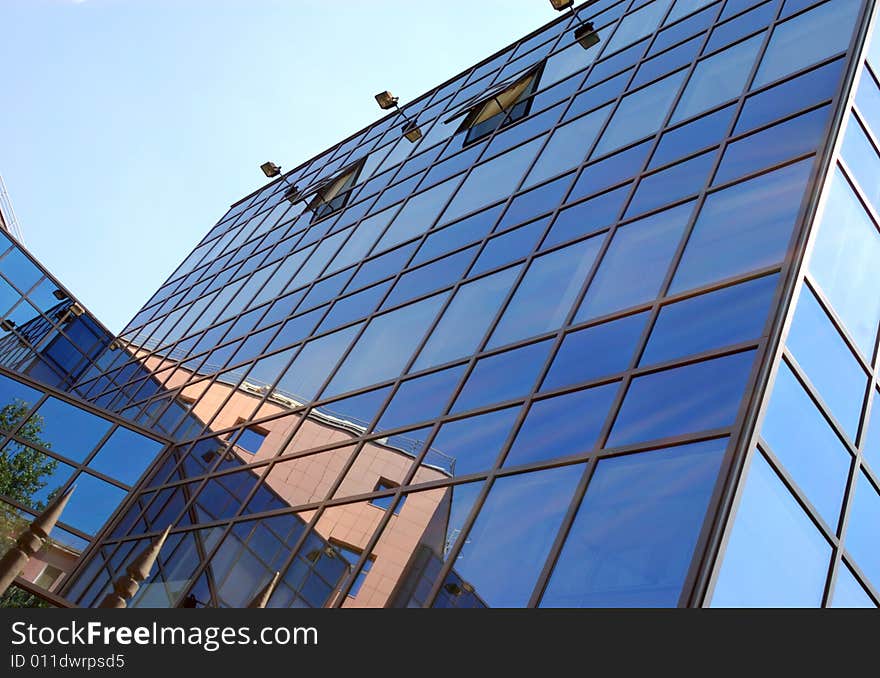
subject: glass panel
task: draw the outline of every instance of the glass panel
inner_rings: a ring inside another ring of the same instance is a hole
[[[872,357],[880,318],[880,295],[875,293],[880,287],[880,233],[869,218],[839,169],[835,175],[811,256],[809,269],[856,342],[863,355],[868,358]]]
[[[513,267],[461,286],[441,318],[414,365],[414,370],[420,370],[456,359],[472,353],[478,348],[490,324],[494,319],[521,267]]]
[[[604,228],[614,223],[620,214],[624,202],[630,191],[631,186],[627,185],[562,210],[557,215],[553,225],[543,242],[542,246],[546,248]]]
[[[7,469],[16,469],[15,473],[8,472],[0,475],[0,495],[25,505],[38,511],[42,510],[57,493],[74,471],[73,467],[63,463],[30,447],[10,440],[0,453],[0,458]]]
[[[524,184],[531,185],[561,173],[565,170],[580,164],[585,160],[601,127],[611,110],[609,105],[556,129],[528,176]]]
[[[763,42],[763,35],[758,35],[728,48],[698,63],[686,87],[673,117],[674,122],[680,121],[738,96],[745,86],[753,64]]]
[[[876,587],[880,580],[880,495],[862,471],[859,476],[852,503],[846,535],[846,549],[853,557],[854,561]]]
[[[720,110],[697,119],[682,126],[666,132],[662,135],[649,167],[654,168],[690,154],[695,151],[717,144],[726,136],[734,110],[734,106],[729,106]]]
[[[500,402],[524,396],[531,390],[549,352],[551,341],[549,340],[478,360],[472,372],[455,402],[452,412],[460,412],[496,402]]]
[[[612,447],[632,444],[638,442],[728,426],[733,423],[747,382],[754,357],[753,350],[703,362],[637,377],[632,382],[619,412],[607,444]]]
[[[504,466],[512,466],[548,460],[590,451],[596,443],[618,388],[618,382],[534,402],[531,407],[504,461]]]
[[[751,96],[746,99],[735,129],[736,133],[744,132],[805,108],[824,99],[832,97],[838,84],[844,63],[842,58],[831,63],[785,82],[762,92]]]
[[[550,219],[545,218],[514,229],[489,240],[482,252],[470,270],[472,276],[498,267],[526,256],[534,250],[538,240],[545,230]]]
[[[383,309],[398,305],[419,296],[446,286],[450,285],[459,279],[470,264],[476,254],[476,247],[472,247],[406,273],[400,277],[389,295],[382,305]]]
[[[880,473],[880,391],[875,391],[871,412],[871,418],[866,431],[863,435],[862,450],[863,448],[863,458],[875,471],[875,473]]]
[[[831,529],[836,529],[852,460],[851,456],[818,410],[788,366],[784,362],[779,369],[761,432],[762,436]]]
[[[89,534],[96,534],[125,497],[126,491],[88,474],[80,473],[75,480],[76,489],[65,508],[62,518],[64,522]]]
[[[653,33],[656,29],[672,4],[672,0],[655,0],[642,8],[625,16],[617,28],[604,53],[609,54]]]
[[[576,316],[577,321],[597,317],[653,299],[657,296],[695,203],[688,203],[623,226],[616,232]]]
[[[111,422],[55,398],[49,398],[28,421],[28,427],[39,430],[37,442],[56,453],[77,461],[85,459],[111,427]]]
[[[435,418],[442,413],[453,391],[458,384],[466,368],[462,365],[403,382],[382,416],[375,430],[395,428]]]
[[[685,76],[685,71],[680,71],[623,98],[601,138],[593,155],[600,156],[654,133],[660,126],[677,94]]]
[[[492,467],[508,436],[521,407],[517,406],[474,417],[471,417],[443,424],[430,448],[449,460],[450,475],[459,476],[486,471]]]
[[[354,337],[360,329],[360,325],[355,325],[306,343],[293,362],[276,385],[276,390],[293,397],[296,401],[304,402],[313,399]],[[251,373],[257,372],[264,360],[257,363]],[[272,367],[279,367],[283,364],[280,360],[278,365]]]
[[[711,601],[711,607],[817,607],[821,605],[824,586],[831,555],[831,547],[800,507],[762,456],[756,453],[751,464],[740,503],[737,509]]]
[[[848,567],[841,563],[838,568],[838,572],[830,607],[837,608],[875,608],[876,606],[860,583],[856,579]]]
[[[531,264],[504,313],[489,342],[489,347],[495,347],[558,328],[564,321],[598,252],[602,238],[596,237],[536,258]]]
[[[627,216],[633,216],[697,194],[702,190],[715,163],[716,155],[715,151],[711,151],[642,179],[627,211]]]
[[[662,307],[641,361],[643,365],[662,362],[750,340],[759,338],[763,331],[778,281],[778,276],[772,275],[743,283]]]
[[[851,39],[855,19],[861,4],[860,0],[838,0],[828,2],[776,26],[755,79],[756,87],[770,82],[846,49]]]
[[[638,341],[642,334],[648,314],[641,313],[574,332],[566,335],[542,385],[543,391],[587,381],[626,370],[629,366]]]
[[[123,427],[118,427],[90,462],[89,466],[94,469],[130,485],[134,484],[143,472],[152,462],[163,446],[163,444]]]
[[[8,431],[15,427],[27,414],[32,405],[42,394],[38,391],[6,376],[0,374],[0,429]]]
[[[694,227],[671,287],[670,292],[675,293],[780,262],[785,256],[812,162],[807,160],[712,194],[707,199]],[[741,218],[744,213],[749,213],[749,220]]]
[[[855,440],[861,414],[861,408],[867,385],[867,377],[815,298],[808,288],[803,287],[787,341],[788,347],[812,384],[851,440]]]
[[[677,606],[727,443],[726,438],[669,449],[602,460],[598,464],[541,602],[541,607],[673,607]]]
[[[478,517],[467,537],[454,568],[444,585],[455,583],[457,577],[468,583],[486,607],[522,607],[527,604],[563,517],[570,504],[574,490],[584,471],[583,464],[561,468],[501,478],[494,484]]]
[[[400,374],[422,337],[426,328],[437,314],[446,296],[440,294],[373,319],[353,348],[328,386],[326,395],[333,395],[352,390],[394,377]]]

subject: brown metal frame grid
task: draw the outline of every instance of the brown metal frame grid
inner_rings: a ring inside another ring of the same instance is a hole
[[[393,504],[363,550],[363,554],[354,571],[358,571],[375,546],[400,499],[405,493],[442,486],[450,486],[476,480],[486,481],[462,529],[462,534],[470,530],[496,478],[535,470],[552,468],[579,462],[588,464],[572,500],[530,599],[530,605],[536,604],[542,594],[587,487],[598,460],[631,452],[665,448],[680,444],[731,436],[724,462],[707,511],[708,519],[703,526],[679,604],[685,606],[700,606],[704,602],[708,586],[708,574],[721,548],[721,538],[727,518],[733,507],[733,499],[746,458],[751,447],[750,440],[758,419],[758,412],[763,396],[772,385],[769,380],[780,339],[785,312],[790,304],[803,255],[804,244],[808,230],[806,225],[810,223],[817,207],[818,195],[817,187],[826,174],[832,158],[830,141],[835,139],[846,111],[842,96],[851,85],[858,61],[853,59],[854,49],[864,39],[867,32],[865,17],[873,8],[873,0],[863,4],[859,28],[848,51],[848,64],[838,92],[832,101],[837,102],[835,113],[826,130],[825,137],[828,148],[820,149],[814,161],[808,190],[794,229],[793,241],[795,245],[781,264],[702,286],[674,296],[663,297],[671,282],[672,274],[679,262],[701,206],[708,195],[753,177],[762,175],[812,156],[812,153],[797,157],[718,186],[703,187],[696,199],[696,205],[677,251],[673,258],[661,291],[655,300],[621,312],[607,315],[573,327],[569,325],[593,278],[615,231],[633,219],[622,223],[618,221],[606,231],[605,241],[561,329],[507,345],[500,349],[476,353],[467,359],[465,371],[455,392],[451,395],[441,416],[430,425],[431,429],[425,441],[425,451],[414,462],[407,476],[398,488],[391,492],[373,492],[337,499],[332,498],[364,444],[380,436],[375,435],[362,437],[357,440],[348,462],[327,495],[331,499],[286,509],[243,515],[243,510],[256,491],[257,484],[243,500],[233,516],[202,524],[198,527],[224,526],[223,539],[236,523],[306,510],[316,510],[316,514],[308,526],[310,530],[328,507],[350,504],[378,497],[394,497]],[[547,372],[565,335],[574,330],[600,324],[609,320],[634,314],[650,310],[650,316],[629,366],[625,371],[599,380],[542,393],[541,397],[565,393],[601,384],[621,382],[621,386],[607,417],[598,442],[590,451],[550,461],[501,469],[500,466],[528,411],[528,405],[536,399],[536,389]],[[750,377],[750,385],[740,407],[735,423],[730,427],[658,440],[649,443],[608,449],[601,448],[609,433],[629,384],[635,376],[656,372],[674,365],[681,366],[743,351],[756,348],[758,356]],[[468,416],[499,410],[514,404],[524,404],[491,471],[448,480],[409,485],[440,427],[445,422],[465,418],[461,415],[450,416],[448,412],[479,358],[507,352],[516,348],[536,343],[544,339],[552,339],[553,346],[530,393],[526,398],[498,403],[468,412]],[[779,286],[772,306],[776,311],[769,320],[760,340],[701,353],[647,368],[637,368],[638,361],[661,307],[673,302],[781,271],[785,282]],[[338,447],[329,445],[311,449],[304,453],[276,457],[268,461],[214,473],[209,473],[148,488],[155,491],[163,487],[177,487],[198,481],[199,485],[194,495],[211,479],[250,469],[262,473],[261,479],[265,478],[275,464],[297,457],[311,455]],[[620,213],[621,218],[638,187],[638,180],[648,174],[648,163],[659,142],[662,133],[668,125],[682,92],[682,88],[659,131],[654,133],[650,151],[639,172],[625,183],[632,182]],[[485,346],[531,262],[538,253],[533,251],[525,259],[516,282],[512,285],[504,303],[482,339],[480,346]],[[746,97],[746,92],[742,92],[734,105],[736,112],[725,137],[718,147],[715,164],[709,176],[714,176],[725,149],[733,140],[733,127]],[[95,540],[91,552],[97,551],[98,544],[117,545],[149,537],[152,533],[104,541],[111,532],[113,525],[109,524]],[[448,556],[447,561],[428,600],[428,605],[433,600],[442,581],[453,565],[461,543]],[[371,424],[375,426],[381,413],[388,404],[405,377],[401,376],[387,383],[392,389]],[[411,367],[418,353],[427,341],[453,295],[449,298],[406,367]],[[221,542],[222,537],[190,578],[194,582],[198,580]],[[331,400],[318,399],[298,411],[303,421],[313,409],[318,409]],[[659,31],[659,26],[645,43],[644,51],[632,71],[633,75],[644,61],[649,47]],[[584,161],[580,166],[561,174],[572,182],[568,190],[589,162]],[[367,133],[361,132],[322,155],[335,163],[333,153],[355,138],[363,138]],[[462,361],[455,361],[411,375],[403,371],[407,378],[436,372]],[[199,441],[215,438],[238,429],[231,427],[194,440],[193,445]],[[281,569],[285,570],[304,541],[308,529],[291,550],[291,555]],[[346,398],[375,389],[379,383],[346,394]],[[412,426],[382,432],[381,438],[412,429]],[[715,22],[723,9],[730,0],[722,0],[716,7]],[[786,81],[821,64],[815,64],[785,77]],[[290,416],[290,412],[269,418],[252,420],[249,424]],[[496,59],[496,54],[472,68],[471,73]],[[729,105],[726,101],[723,106],[717,106],[689,120],[699,118]],[[552,248],[557,249],[597,234],[592,233]],[[461,90],[467,87],[463,75],[449,82],[456,82]],[[766,29],[760,54],[766,47],[772,31]],[[498,234],[490,232],[477,245],[481,252],[490,236]],[[379,312],[375,311],[364,320],[360,333]],[[437,290],[410,300],[406,304],[438,294]],[[522,44],[540,34],[546,27],[528,36],[516,44]],[[265,188],[236,204],[242,205],[260,195]],[[637,218],[669,209],[672,205],[665,205]],[[421,244],[432,231],[428,229],[415,240]],[[283,448],[297,433],[298,425],[279,448]],[[624,93],[623,88],[612,104],[615,108],[619,105]],[[760,58],[757,58],[748,81],[753,81]],[[514,52],[513,48],[508,48],[499,53],[507,56],[508,61]],[[615,154],[645,142],[640,141],[616,150]],[[698,62],[694,60],[685,70],[688,74],[692,73]],[[570,105],[578,91],[568,95],[563,101]],[[394,275],[390,289],[403,273],[404,268]],[[592,64],[578,75],[587,77],[593,68]],[[689,154],[687,158],[694,157],[708,150],[704,148]],[[780,2],[772,27],[779,18],[783,6]],[[463,284],[460,279],[450,288],[453,293]],[[446,83],[433,91],[431,97],[448,87]],[[695,199],[692,195],[673,204],[682,204]],[[134,505],[136,493],[132,493],[126,507]],[[835,55],[820,63],[829,63],[839,58]],[[778,81],[755,91],[762,91],[778,84]],[[305,290],[311,289],[319,278],[314,278]],[[561,178],[557,176],[541,184],[546,185]],[[502,204],[508,206],[515,196],[510,196]],[[324,382],[322,391],[332,379],[332,373]],[[711,31],[711,27],[704,36],[704,48]],[[462,177],[466,177],[474,169],[472,164]],[[163,460],[158,460],[151,471],[159,468]],[[561,210],[558,205],[550,215],[554,216]],[[158,308],[166,297],[152,304]],[[682,158],[663,167],[671,166],[686,159]],[[552,39],[560,41],[564,31]],[[143,482],[138,490],[143,490],[149,485]],[[179,515],[186,511],[192,503],[192,498],[188,504]],[[247,205],[235,218],[248,211]],[[349,352],[356,343],[356,339],[349,344]],[[608,117],[603,128],[607,126],[612,116]],[[525,177],[531,169],[531,165],[522,176]],[[336,364],[341,365],[347,353]],[[810,7],[822,4],[817,0]],[[595,139],[601,139],[601,129]],[[469,244],[459,249],[466,249],[474,244]],[[775,120],[765,128],[781,121]],[[480,275],[489,275],[494,269]],[[650,174],[656,172],[657,168],[652,168]],[[235,219],[227,218],[231,225]],[[558,128],[558,123],[548,131]],[[314,161],[305,165],[310,168]],[[497,72],[504,66],[499,64]],[[362,266],[363,260],[355,266]],[[602,190],[611,190],[613,186]]]

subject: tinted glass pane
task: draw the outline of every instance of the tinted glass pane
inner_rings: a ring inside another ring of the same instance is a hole
[[[594,155],[599,156],[636,141],[655,132],[659,128],[683,81],[685,71],[680,71],[625,97],[620,103],[596,148]]]
[[[49,398],[30,419],[31,425],[39,431],[36,435],[36,440],[52,451],[77,461],[82,461],[94,448],[100,440],[109,430],[111,426],[110,422],[58,399]]]
[[[876,211],[880,203],[880,184],[876,179],[880,170],[880,157],[861,126],[855,117],[851,115],[847,127],[841,152],[844,160],[870,203]]]
[[[712,607],[817,607],[821,605],[824,585],[831,554],[830,546],[760,454],[755,454],[750,467],[715,587],[711,603]]]
[[[124,427],[118,427],[103,445],[96,455],[89,463],[90,467],[125,483],[133,485],[143,472],[152,462],[162,448],[162,444]]]
[[[551,342],[548,340],[479,360],[473,370],[457,399],[453,408],[453,412],[459,412],[485,405],[525,396],[533,386],[548,354]]]
[[[676,448],[602,460],[598,464],[541,602],[541,607],[676,607],[727,443],[726,438]]]
[[[505,467],[541,461],[588,451],[595,445],[619,385],[615,383],[539,401],[533,403],[521,428],[504,462]]]
[[[580,164],[585,160],[602,125],[610,112],[610,105],[560,127],[554,132],[544,150],[527,177],[525,185],[532,185]]]
[[[641,313],[575,332],[566,335],[560,348],[543,383],[542,388],[547,390],[594,379],[626,370],[629,366],[638,340],[642,334],[648,314]]]
[[[578,321],[600,316],[650,300],[657,296],[690,215],[693,210],[693,203],[689,203],[623,226],[614,235],[610,246],[602,259],[599,269],[588,290],[583,303],[577,314]]]
[[[856,579],[850,570],[845,565],[841,564],[838,569],[837,578],[830,606],[836,608],[875,608],[876,606],[860,583]]]
[[[652,159],[650,167],[657,167],[706,147],[719,143],[728,131],[734,110],[734,106],[729,106],[720,110],[697,119],[687,124],[667,132],[662,136]]]
[[[502,478],[495,482],[473,527],[468,534],[455,566],[455,573],[474,587],[476,595],[489,607],[521,607],[527,604],[562,519],[571,501],[575,487],[583,473],[584,466],[578,465]]]
[[[856,563],[875,587],[880,581],[880,495],[864,473],[860,473],[852,502],[846,536],[846,549],[853,557]]]
[[[294,399],[304,402],[313,398],[362,326],[358,325],[347,328],[312,341],[305,345],[277,384],[277,389],[292,396],[299,396]],[[250,374],[258,373],[262,370],[268,371],[282,367],[284,362],[283,354],[277,354],[277,362],[271,358],[258,362]]]
[[[778,373],[761,432],[764,439],[832,530],[836,528],[852,460],[851,456],[811,400],[787,365],[783,363]]]
[[[714,193],[708,197],[698,218],[671,287],[673,293],[777,263],[784,258],[812,162],[807,160]],[[741,218],[744,213],[750,214],[748,221]]]
[[[414,365],[416,371],[447,362],[472,353],[478,346],[508,293],[521,267],[515,267],[504,270],[462,286],[458,291],[445,311]]]
[[[102,526],[126,495],[126,491],[88,474],[82,473],[75,479],[76,489],[64,511],[64,521],[72,526],[91,534],[97,533]]]
[[[627,216],[632,216],[691,196],[700,192],[707,181],[709,173],[715,163],[716,153],[713,151],[699,156],[642,179],[627,212]]]
[[[800,110],[812,104],[833,96],[842,72],[843,60],[836,61],[747,98],[744,104],[735,129],[737,133],[743,132],[773,121],[783,116]]]
[[[6,376],[0,374],[0,428],[7,430],[11,429],[26,416],[32,404],[41,396],[40,392]]]
[[[787,341],[788,347],[809,379],[816,388],[832,414],[842,426],[851,440],[855,439],[867,381],[867,377],[811,292],[804,286]]]
[[[347,357],[328,387],[328,394],[341,393],[397,376],[402,371],[428,326],[439,310],[447,295],[437,295],[373,319]]]
[[[733,143],[727,149],[713,183],[722,183],[794,157],[816,151],[823,135],[830,111],[828,106],[774,126]]]
[[[779,277],[772,275],[688,299],[662,308],[641,361],[645,365],[682,357],[760,337],[766,322],[771,302]]]
[[[473,259],[476,253],[476,248],[471,248],[408,272],[402,275],[383,304],[383,308],[394,306],[442,287],[448,286],[460,278]]]
[[[474,275],[497,267],[524,257],[533,251],[538,240],[546,228],[548,220],[543,219],[518,228],[491,239],[487,243],[483,251],[471,269],[469,274]]]
[[[875,293],[880,287],[880,233],[868,216],[839,169],[835,176],[816,239],[809,266],[810,271],[853,337],[865,357],[872,357],[880,316],[880,295]]]
[[[642,170],[651,142],[646,142],[639,145],[592,164],[582,170],[581,174],[571,192],[568,200],[574,200],[591,195],[630,178]]]
[[[834,0],[788,20],[775,28],[755,79],[755,86],[762,85],[847,49],[851,38],[855,19],[861,4],[858,0]]]
[[[687,433],[724,427],[733,424],[745,387],[755,353],[750,351],[635,378],[630,386],[609,438],[608,446],[619,446]]]
[[[732,46],[700,62],[691,76],[673,117],[674,121],[680,121],[737,96],[742,92],[762,42],[763,36],[759,35]]]
[[[604,53],[610,53],[626,46],[652,33],[659,25],[672,3],[672,0],[655,0],[637,11],[627,14],[620,23],[616,30],[612,39]]]
[[[441,414],[464,371],[464,365],[403,382],[382,416],[376,430],[395,428],[433,418]]]
[[[489,346],[498,346],[558,328],[562,324],[583,284],[584,280],[594,261],[601,244],[601,237],[596,237],[534,259],[504,313],[489,342]]]
[[[558,213],[551,229],[548,233],[543,243],[543,247],[549,247],[601,229],[610,225],[615,222],[620,214],[624,202],[630,190],[630,186],[624,186],[562,210]]]
[[[871,418],[866,431],[863,435],[864,440],[862,444],[863,452],[863,459],[869,463],[876,472],[880,472],[880,392],[875,391],[871,412]]]

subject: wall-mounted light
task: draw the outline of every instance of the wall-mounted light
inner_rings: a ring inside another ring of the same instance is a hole
[[[558,11],[563,11],[570,8],[572,14],[580,24],[574,31],[575,40],[585,49],[589,49],[599,43],[600,38],[592,22],[585,22],[574,9],[574,0],[550,0],[552,7]]]
[[[402,116],[407,121],[402,130],[404,137],[413,144],[417,142],[423,137],[422,132],[416,121],[408,117],[399,107],[399,98],[394,96],[388,91],[384,91],[374,96],[376,101],[382,110],[397,109],[398,114]]]
[[[290,182],[286,176],[281,173],[281,167],[273,162],[268,161],[260,165],[260,168],[267,178],[273,178],[280,175],[282,179],[289,187],[286,191],[284,196],[289,202],[294,203],[300,199],[301,195],[298,187]]]

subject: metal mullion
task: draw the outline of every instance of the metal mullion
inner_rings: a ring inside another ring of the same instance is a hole
[[[702,540],[695,552],[699,556],[691,566],[690,604],[705,605],[711,595],[729,538],[729,529],[741,499],[743,482],[752,457],[751,451],[766,410],[767,394],[772,390],[786,337],[792,320],[803,270],[812,242],[813,225],[827,198],[827,188],[842,140],[841,131],[856,91],[851,87],[861,65],[860,53],[868,27],[865,17],[871,17],[875,2],[866,0],[861,9],[858,22],[844,57],[846,66],[835,95],[836,103],[829,130],[819,150],[808,186],[811,190],[802,202],[783,268],[783,292],[772,321],[767,354],[762,360],[756,386],[748,399],[748,410],[738,435],[728,468],[722,470],[723,486],[714,492],[710,504],[715,512],[707,538]],[[761,51],[763,55],[766,50],[766,42]]]
[[[495,464],[495,471],[506,456],[508,450],[524,421],[535,392],[553,361],[564,336],[563,329],[575,316],[582,299],[597,272],[614,236],[619,223],[610,228],[572,306],[566,317],[567,322],[557,331],[557,335],[529,396],[518,414],[511,431],[504,443]],[[443,581],[451,570],[467,536],[484,504],[489,491],[494,484],[494,469],[476,501],[446,562],[441,569],[425,602],[425,607],[430,607],[435,600]],[[663,23],[662,19],[646,43],[641,56],[633,68],[631,76],[613,104],[613,110],[605,120],[592,142],[584,160],[591,156],[610,123],[639,67],[645,60],[650,43],[654,40]],[[488,342],[508,308],[514,295],[535,257],[535,251],[530,256],[497,313],[494,321],[478,347],[483,348]],[[457,392],[447,406],[447,410],[451,407],[473,370],[477,360],[472,358]],[[626,209],[634,194],[637,183],[633,182],[629,194],[621,208],[621,215],[625,214]],[[521,184],[541,155],[553,132],[550,133],[542,148],[529,167],[520,183]],[[615,399],[620,401],[627,385],[624,379]],[[665,125],[661,126],[654,134],[654,147],[659,142],[660,132]],[[607,432],[602,431],[597,444],[603,444]],[[609,417],[615,412],[620,403],[613,402]],[[545,239],[553,222],[552,218],[541,239]],[[674,109],[674,104],[666,115],[666,125]],[[578,174],[568,189],[567,197],[576,183]],[[676,98],[676,104],[686,84],[682,84]],[[425,453],[429,450],[433,438],[430,434]],[[550,553],[547,560],[555,559],[556,554]],[[561,206],[557,206],[553,213],[554,219]],[[672,8],[671,4],[664,15],[664,20]],[[689,75],[695,66],[692,62],[689,68]],[[568,528],[564,521],[559,530]],[[611,426],[607,421],[603,428]],[[436,435],[437,425],[432,433]],[[644,164],[649,161],[650,153]],[[706,40],[709,34],[707,30]]]

